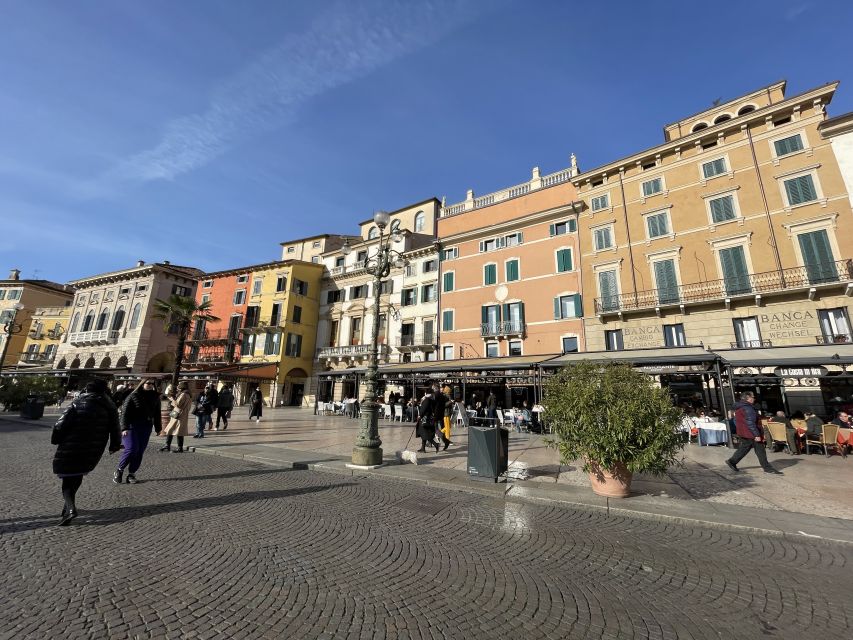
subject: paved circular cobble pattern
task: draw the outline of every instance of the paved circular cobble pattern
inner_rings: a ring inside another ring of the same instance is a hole
[[[662,523],[442,491],[408,483],[257,466],[216,456],[160,454],[150,447],[137,485],[114,486],[110,477],[115,458],[105,457],[100,467],[86,478],[77,499],[81,515],[69,528],[55,527],[61,505],[58,482],[50,471],[49,430],[0,422],[0,562],[4,578],[0,594],[0,638],[735,638],[850,638],[848,608],[853,589],[853,547]]]

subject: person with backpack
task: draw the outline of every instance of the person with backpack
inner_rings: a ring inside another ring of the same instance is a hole
[[[193,412],[196,417],[196,432],[193,437],[196,438],[204,438],[204,431],[206,426],[212,423],[212,415],[214,408],[213,398],[211,392],[211,385],[209,384],[197,397]]]
[[[156,388],[156,382],[152,379],[144,379],[127,397],[120,411],[120,420],[122,440],[124,450],[113,476],[113,482],[121,485],[124,469],[128,469],[127,484],[133,484],[137,482],[135,475],[140,466],[151,435],[152,428],[159,434],[161,430],[161,410],[159,393]]]
[[[97,466],[108,443],[110,454],[122,449],[118,411],[109,395],[107,383],[103,380],[93,380],[87,384],[84,390],[63,413],[54,426],[51,436],[51,443],[57,446],[52,465],[53,471],[62,481],[62,493],[64,501],[59,526],[67,526],[78,514],[76,503],[76,494],[82,484],[83,478]]]

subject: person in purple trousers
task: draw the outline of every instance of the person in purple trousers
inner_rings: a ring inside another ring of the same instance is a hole
[[[153,379],[145,379],[127,396],[121,408],[120,418],[123,452],[113,476],[113,482],[121,485],[124,471],[128,470],[126,482],[133,485],[137,482],[135,474],[140,467],[153,427],[158,435],[161,429],[160,410],[160,396]]]

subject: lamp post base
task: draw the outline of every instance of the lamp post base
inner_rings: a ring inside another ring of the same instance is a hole
[[[381,447],[372,448],[355,446],[352,451],[352,465],[358,467],[369,467],[374,468],[383,464],[383,451]]]

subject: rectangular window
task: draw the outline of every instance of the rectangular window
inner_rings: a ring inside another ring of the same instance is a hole
[[[210,294],[204,294],[201,296],[201,300],[202,304],[206,303],[210,301]]]
[[[609,207],[609,194],[605,194],[600,196],[592,198],[591,201],[591,210],[594,212],[599,211],[605,209]]]
[[[834,282],[838,280],[838,274],[826,229],[822,229],[812,232],[799,234],[797,237],[808,278],[811,284]]]
[[[253,296],[262,294],[261,293],[263,281],[262,279],[253,279],[252,294]]]
[[[447,272],[443,274],[443,292],[449,292],[454,290],[455,278],[455,272]]]
[[[427,273],[437,271],[438,267],[438,260],[428,260],[423,262],[423,273]]]
[[[565,221],[549,225],[549,234],[551,237],[561,235],[577,231],[576,220],[573,218]]]
[[[669,233],[668,214],[665,212],[655,214],[646,216],[647,232],[650,239],[668,235]]]
[[[454,359],[454,348],[452,345],[442,346],[442,360],[450,360]]]
[[[713,199],[709,201],[709,206],[711,211],[712,223],[722,223],[736,218],[736,213],[734,205],[734,199],[732,195],[727,195],[722,197]]]
[[[389,280],[385,280],[380,283],[380,294],[389,294],[393,292],[393,285],[394,281],[390,279]]]
[[[580,294],[568,294],[554,298],[554,318],[558,320],[563,319],[582,317],[582,300]]]
[[[481,241],[479,247],[479,252],[487,252],[495,250],[499,247],[499,241],[496,239],[491,239],[489,240]]]
[[[289,333],[287,335],[285,355],[292,357],[301,357],[302,335]]]
[[[361,317],[351,317],[350,338],[350,345],[357,345],[361,343]]]
[[[238,284],[242,284],[247,282],[248,280],[248,275],[239,275],[241,276],[237,276],[236,281]]]
[[[817,193],[812,176],[809,174],[783,181],[789,204],[792,206],[817,200]]]
[[[679,301],[680,297],[679,292],[674,260],[672,259],[658,261],[654,263],[654,273],[657,290],[659,304],[672,304]]]
[[[318,256],[312,256],[311,258],[311,262],[315,264],[319,264],[320,262],[320,257]]]
[[[735,295],[749,293],[752,291],[744,250],[742,246],[738,246],[720,250],[719,253],[725,287],[727,295]]]
[[[823,337],[824,344],[837,343],[848,343],[853,342],[853,336],[851,336],[850,325],[846,308],[842,307],[831,309],[819,310],[819,320]]]
[[[704,178],[708,179],[726,173],[726,163],[724,158],[720,158],[715,160],[708,162],[702,164],[702,171]]]
[[[357,252],[356,257],[356,263],[365,263],[368,257],[368,251],[366,250],[361,250]]]
[[[605,227],[594,230],[594,242],[595,250],[598,251],[604,250],[612,247],[613,243],[611,229],[610,227]]]
[[[351,300],[362,299],[367,297],[367,293],[368,285],[351,286],[350,291],[349,299]]]
[[[508,354],[510,356],[519,356],[523,355],[522,352],[522,341],[518,340],[514,341],[509,341]]]
[[[243,337],[241,347],[241,353],[242,357],[250,357],[254,355],[255,344],[256,340],[256,334],[244,334]]]
[[[516,258],[515,260],[510,260],[505,263],[506,277],[506,282],[510,282],[519,280],[519,262]]]
[[[561,342],[562,354],[570,353],[574,353],[578,352],[578,337],[562,337]]]
[[[312,244],[312,248],[320,248],[321,244],[322,243],[318,240],[314,240]]]
[[[417,288],[404,288],[401,293],[401,306],[411,306],[417,304]]]
[[[556,252],[557,273],[560,273],[572,271],[573,267],[572,260],[572,254],[571,249],[561,249]]]
[[[484,266],[483,285],[492,285],[496,283],[496,264],[489,264]]]
[[[278,275],[276,279],[276,287],[275,291],[278,293],[286,291],[287,285],[287,275]]]
[[[421,289],[421,302],[431,302],[436,301],[437,297],[436,292],[436,284],[424,284]]]
[[[278,326],[280,320],[282,316],[281,312],[282,308],[282,303],[276,301],[272,306],[270,321],[270,326]]]
[[[605,330],[605,346],[607,351],[619,351],[624,349],[623,336],[621,328],[614,330]]]
[[[743,318],[733,319],[733,324],[736,340],[736,344],[738,348],[760,348],[762,343],[759,325],[757,317],[753,316]]]
[[[258,326],[259,322],[260,314],[260,306],[248,306],[246,310],[245,322],[243,326],[249,328]]]
[[[0,300],[1,300],[5,299],[6,295],[6,290],[4,289],[0,289]]]
[[[335,267],[344,267],[345,263],[345,257],[340,256],[335,258]]]
[[[342,297],[342,290],[331,290],[327,292],[327,301],[326,299],[327,304],[330,304],[341,301]]]
[[[799,133],[795,135],[774,141],[774,145],[776,156],[779,157],[790,154],[803,149],[802,139]]]
[[[275,333],[269,333],[265,335],[264,350],[264,355],[277,355],[280,350],[280,342],[281,334],[277,332]]]
[[[517,232],[503,237],[503,247],[507,247],[516,246],[522,244],[523,240],[523,236],[522,232]]]
[[[295,246],[294,246],[287,247],[286,252],[286,253],[290,254],[291,253],[295,253]]]
[[[482,325],[481,330],[481,335],[495,335],[498,331],[501,320],[501,309],[500,305],[485,305],[481,307],[481,321]]]
[[[213,280],[204,280],[202,284],[203,289],[204,288],[211,288],[213,284]],[[129,288],[125,289],[122,289],[121,293],[129,293]]]
[[[434,344],[435,338],[434,326],[435,322],[433,319],[423,320],[423,344]]]
[[[293,292],[300,295],[308,295],[308,283],[294,278],[293,283]]]
[[[186,297],[190,295],[191,289],[188,287],[177,285],[173,285],[172,290],[172,294],[177,295],[182,297]]]
[[[598,279],[600,299],[600,308],[604,311],[612,311],[619,308],[619,300],[616,273],[615,269],[610,271],[603,271],[598,273]]]
[[[245,303],[246,295],[246,291],[242,289],[235,291],[233,299],[233,305],[241,305]]]
[[[453,248],[444,249],[442,255],[442,260],[449,260],[458,258],[458,247],[451,247]]]
[[[137,288],[137,292],[143,292],[147,290],[148,289],[148,285],[147,284],[145,285],[138,285]]]
[[[414,277],[417,273],[417,266],[415,263],[411,263],[406,265],[405,272],[405,277]]]
[[[336,320],[332,320],[330,324],[330,328],[328,346],[332,347],[337,346],[338,342],[338,336],[339,322]]]
[[[487,343],[485,349],[485,354],[487,358],[499,357],[499,347],[498,343]]]
[[[454,310],[442,310],[442,331],[454,331]]]
[[[663,325],[664,343],[666,347],[686,346],[686,341],[683,324],[679,323],[677,324]]]
[[[652,180],[647,181],[642,183],[642,192],[644,197],[648,197],[654,195],[663,191],[663,185],[662,178],[659,177]]]
[[[46,345],[44,352],[44,358],[47,360],[52,360],[56,353],[58,345],[54,344]]]

